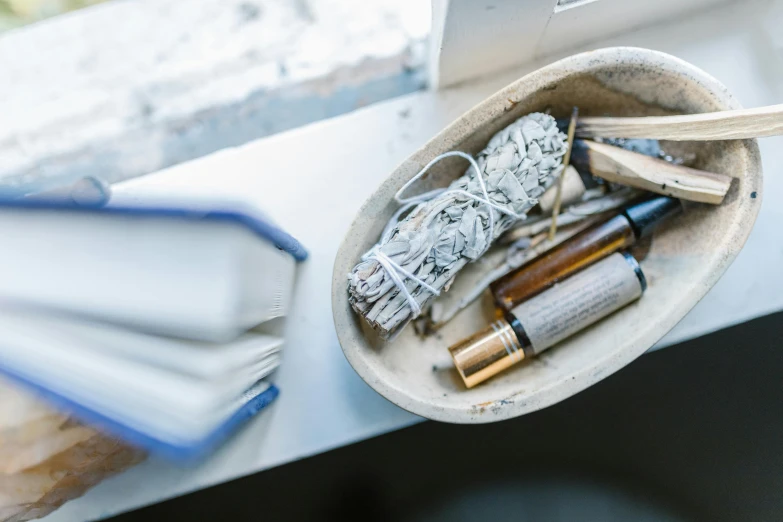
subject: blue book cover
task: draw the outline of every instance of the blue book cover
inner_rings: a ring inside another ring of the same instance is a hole
[[[0,199],[0,207],[36,210],[54,210],[60,212],[75,212],[95,214],[113,214],[166,219],[226,221],[234,223],[247,228],[261,238],[275,245],[279,249],[289,253],[298,261],[304,261],[309,254],[299,241],[259,213],[220,207],[214,209],[194,208],[189,207],[185,204],[181,206],[158,206],[150,204],[144,204],[129,206],[108,206],[100,207],[78,206],[61,201],[33,200],[18,199],[14,200]]]
[[[183,463],[192,462],[210,454],[251,418],[277,398],[280,392],[275,385],[261,382],[247,390],[238,409],[225,421],[199,440],[185,443],[174,443],[152,433],[141,431],[101,412],[88,408],[83,405],[40,385],[31,379],[20,375],[7,368],[0,368],[0,374],[23,387],[30,389],[33,393],[53,407],[72,416],[79,421],[156,455]]]

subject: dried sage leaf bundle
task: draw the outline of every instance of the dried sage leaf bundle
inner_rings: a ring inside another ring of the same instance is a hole
[[[435,296],[434,292],[447,291],[456,274],[468,263],[483,254],[492,242],[537,203],[537,199],[552,183],[562,171],[562,159],[567,149],[566,136],[558,130],[555,119],[543,113],[532,113],[517,120],[493,136],[486,147],[475,157],[479,173],[472,166],[444,191],[419,204],[403,219],[395,225],[349,274],[349,301],[356,312],[386,339],[396,335],[416,314],[410,303],[413,299],[419,309],[426,307]],[[387,266],[392,265],[393,274],[378,260],[383,257]]]

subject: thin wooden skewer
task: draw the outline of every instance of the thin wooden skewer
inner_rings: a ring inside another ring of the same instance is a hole
[[[570,162],[570,158],[573,146],[578,113],[578,107],[574,107],[572,113],[567,135],[567,139],[568,147],[565,155],[563,159],[563,169],[559,179],[552,213],[552,221],[548,236],[549,241],[553,241],[555,237],[557,229],[557,218],[561,207],[563,183]]]
[[[577,137],[586,138],[598,137],[663,139],[677,141],[703,141],[758,138],[783,134],[783,104],[764,107],[696,114],[653,117],[584,117],[579,120],[576,131]]]

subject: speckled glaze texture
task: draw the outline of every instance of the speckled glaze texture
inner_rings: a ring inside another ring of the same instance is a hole
[[[735,178],[722,206],[687,204],[683,216],[657,230],[648,257],[641,263],[650,285],[643,298],[532,360],[519,364],[471,390],[466,389],[454,370],[435,371],[432,366],[448,359],[447,347],[489,323],[493,312],[486,299],[465,310],[435,336],[424,340],[416,337],[411,326],[392,342],[384,342],[349,308],[345,277],[363,253],[373,244],[396,207],[392,195],[434,156],[453,149],[477,154],[492,134],[526,113],[549,109],[556,117],[568,116],[573,105],[579,106],[581,115],[659,115],[675,113],[694,113],[742,108],[722,84],[697,68],[677,58],[651,50],[624,47],[603,49],[571,56],[519,79],[463,115],[400,165],[362,206],[336,256],[333,279],[333,311],[336,329],[345,356],[360,376],[388,400],[414,413],[435,420],[457,423],[483,423],[508,419],[552,405],[583,390],[625,366],[648,349],[680,321],[719,279],[743,246],[751,230],[761,204],[762,169],[756,140],[697,143],[663,143],[668,153],[695,153],[695,167],[726,174]],[[444,185],[464,172],[464,161],[442,161],[422,183],[421,190]]]

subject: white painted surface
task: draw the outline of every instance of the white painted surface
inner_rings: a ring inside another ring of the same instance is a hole
[[[721,3],[726,3],[732,0],[593,0],[585,2],[579,2],[558,6],[551,15],[541,38],[537,43],[535,51],[535,58],[542,57],[615,34],[623,32],[630,32],[649,25],[672,19],[676,16],[686,16]],[[665,27],[660,27],[659,31],[665,31]]]
[[[557,0],[450,0],[433,3],[433,48],[439,50],[430,66],[430,85],[437,88],[444,88],[531,61],[535,58],[536,47],[546,28],[547,22],[554,11]]]
[[[410,425],[419,419],[389,404],[363,383],[347,364],[337,343],[329,305],[332,263],[339,243],[359,205],[399,162],[472,105],[535,66],[531,65],[438,93],[418,93],[272,137],[116,186],[120,195],[174,190],[218,192],[239,186],[303,241],[313,257],[301,268],[293,312],[288,323],[285,360],[277,379],[282,389],[281,399],[215,456],[194,469],[180,469],[154,459],[105,482],[46,518],[51,521],[76,521],[106,516],[242,476]],[[783,219],[783,138],[766,138],[760,141],[765,173],[765,199],[757,224],[744,250],[713,290],[661,343],[662,347],[764,314],[783,309],[783,244],[779,227]],[[708,16],[671,25],[664,34],[653,28],[605,41],[601,45],[639,45],[674,54],[708,71],[729,87],[746,107],[779,102],[783,88],[783,71],[766,66],[778,58],[768,40],[759,37],[763,21],[735,4],[715,11]],[[249,168],[241,172],[223,172],[221,155],[243,155]],[[307,216],[298,215],[304,201],[309,208]],[[328,199],[339,194],[338,203]]]
[[[625,32],[733,0],[559,0],[445,0],[434,3],[432,40],[438,43],[436,56],[430,65],[430,84],[442,88],[500,71],[616,34]]]

